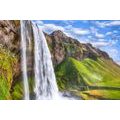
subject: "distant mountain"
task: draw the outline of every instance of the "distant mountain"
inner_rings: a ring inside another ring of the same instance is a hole
[[[63,31],[58,30],[56,31],[55,31],[49,35],[45,33],[46,38],[48,42],[50,50],[51,50],[53,61],[55,65],[61,63],[64,59],[68,57],[72,57],[78,60],[82,60],[86,58],[97,59],[98,57],[101,58],[110,59],[112,60],[106,52],[102,51],[101,50],[94,47],[89,43],[85,44],[81,43],[77,40],[67,36],[62,32]]]
[[[106,52],[94,47],[89,43],[85,44],[81,43],[77,40],[72,38],[65,35],[62,31],[58,30],[59,31],[55,31],[49,35],[45,33],[46,38],[51,52],[56,74],[57,82],[60,90],[63,91],[68,91],[72,92],[75,96],[80,96],[84,99],[120,99],[120,87],[119,89],[120,83],[120,66],[115,63]]]

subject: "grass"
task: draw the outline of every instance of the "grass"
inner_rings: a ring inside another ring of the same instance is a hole
[[[56,71],[57,82],[59,86],[60,90],[67,89],[69,89],[75,87],[79,85],[84,85],[86,84],[83,79],[78,70],[77,68],[76,70],[76,65],[71,63],[75,61],[71,58],[70,58],[68,59],[64,62],[56,67],[55,71]]]
[[[82,62],[89,72],[90,74],[91,72],[91,75],[87,73],[88,77],[92,78],[93,79],[89,79],[87,80],[91,82],[91,85],[105,86],[109,86],[118,87],[120,86],[120,67],[119,67],[112,62],[108,60],[105,60],[99,59],[96,61],[95,61],[91,59],[88,58],[86,59]]]
[[[81,86],[97,86],[120,87],[120,67],[115,64],[110,60],[100,59],[95,60],[88,58],[84,59],[83,61],[79,61],[73,58],[67,58],[66,60],[56,67],[55,71],[56,71],[57,82],[60,90],[72,90],[72,91],[76,89],[76,90]],[[101,94],[101,97],[100,95],[96,95],[96,97],[93,97],[93,94],[94,94],[92,89],[86,92],[92,92],[92,95],[87,95],[89,94],[82,92],[78,91],[74,93],[78,95],[79,96],[85,96],[82,98],[89,99],[118,99],[116,98],[120,99],[119,95],[117,94],[120,94],[120,91],[118,90],[114,91],[116,90],[96,90],[97,93]]]
[[[17,80],[13,88],[13,91],[11,95],[13,100],[20,100],[24,98],[24,93],[23,82],[21,80]]]
[[[24,99],[24,87],[22,78],[20,77],[16,82],[13,88],[12,97],[12,99],[17,100],[18,100]],[[33,95],[34,93],[34,78],[30,77],[29,76],[28,82],[29,80],[29,87],[30,95]]]
[[[8,84],[6,80],[3,76],[0,75],[0,100],[4,100],[11,99],[11,94],[10,96],[9,88]]]
[[[16,64],[17,60],[16,56],[15,56],[9,51],[8,51],[1,46],[0,47],[0,99],[11,99],[10,90],[12,83],[13,79],[14,65]]]
[[[90,91],[79,92],[79,93],[82,97],[84,99],[96,99],[109,100],[120,100],[120,91],[118,90],[88,90]]]

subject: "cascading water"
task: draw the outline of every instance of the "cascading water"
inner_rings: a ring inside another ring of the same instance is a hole
[[[24,99],[29,100],[30,99],[29,94],[29,86],[28,82],[27,67],[27,57],[26,52],[27,46],[26,42],[27,44],[27,31],[25,23],[27,23],[25,21],[21,21],[20,25],[21,23],[21,57],[22,55],[21,60],[22,70],[24,85]]]
[[[22,22],[21,20],[21,51],[22,55],[21,60],[24,85],[24,99],[28,100],[30,99],[29,84],[28,79],[32,77],[33,79],[33,75],[31,72],[31,68],[33,73],[34,70],[34,81],[35,85],[34,89],[35,97],[36,100],[40,100],[45,99],[45,100],[54,99],[71,99],[71,98],[66,96],[70,96],[69,95],[65,96],[64,97],[64,93],[59,93],[56,81],[55,75],[51,58],[51,56],[47,43],[46,39],[42,31],[36,24],[31,21],[27,21],[23,20]],[[34,98],[34,94],[32,92],[33,96],[33,100]],[[34,64],[33,62],[34,60]],[[34,65],[34,69],[33,67]],[[28,74],[29,72],[29,76]]]
[[[51,55],[48,47],[47,44],[45,37],[42,31],[43,30],[40,30],[36,24],[33,24],[34,43],[34,57],[35,61],[34,65],[35,79],[35,89],[36,99],[57,99],[58,97],[58,90],[55,76],[53,67],[51,57]]]

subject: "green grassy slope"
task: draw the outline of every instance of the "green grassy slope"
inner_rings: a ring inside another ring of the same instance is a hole
[[[87,58],[82,61],[75,60],[74,58],[69,58],[56,67],[55,71],[56,71],[57,82],[59,86],[59,89],[62,90],[76,91],[77,88],[78,90],[80,86],[98,86],[115,87],[120,87],[120,67],[115,64],[110,60],[101,59],[97,59],[96,61],[89,58]],[[105,99],[120,99],[120,97],[118,94],[120,91],[118,90],[114,91],[116,90],[87,90],[89,91],[84,91],[80,92],[80,91],[75,92],[76,95],[79,95],[83,97],[83,99],[98,99],[96,98]],[[99,95],[99,96],[97,95],[98,93]]]

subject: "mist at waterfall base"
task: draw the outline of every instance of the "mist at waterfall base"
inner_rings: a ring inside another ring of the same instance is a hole
[[[34,88],[35,98],[33,99],[40,100],[60,100],[71,99],[75,99],[75,98],[71,96],[71,94],[67,92],[65,93],[63,93],[59,92],[58,87],[56,81],[56,79],[52,62],[51,57],[51,56],[47,43],[46,39],[41,29],[39,28],[38,28],[37,24],[36,24],[31,21],[22,20],[21,23],[21,60],[23,80],[24,90],[24,99],[26,100],[30,100],[31,98],[30,99],[29,85],[27,69],[27,59],[29,54],[27,54],[27,47],[31,47],[28,45],[32,42],[29,41],[31,40],[29,34],[29,27],[26,26],[29,25],[32,27],[34,42],[34,80],[35,84]]]

